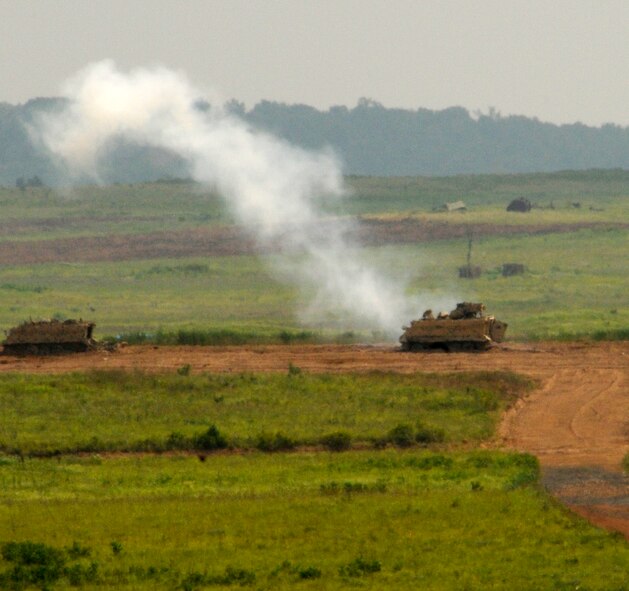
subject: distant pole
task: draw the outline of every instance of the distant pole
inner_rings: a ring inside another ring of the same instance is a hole
[[[472,248],[473,242],[473,231],[470,229],[468,229],[468,244],[467,263],[468,267],[471,271]]]

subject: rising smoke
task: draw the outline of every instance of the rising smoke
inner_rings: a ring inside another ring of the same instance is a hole
[[[104,61],[89,66],[64,85],[64,94],[70,101],[61,113],[44,115],[36,129],[41,141],[77,177],[88,175],[98,181],[99,159],[111,138],[123,137],[133,142],[168,149],[184,158],[194,179],[217,189],[239,220],[256,238],[261,246],[280,243],[287,256],[283,258],[282,276],[289,276],[311,295],[305,314],[311,318],[331,315],[342,320],[343,329],[355,326],[369,327],[392,335],[399,334],[399,327],[420,310],[418,302],[409,302],[404,295],[404,286],[385,279],[363,259],[360,251],[348,238],[350,223],[325,219],[317,205],[323,199],[340,199],[345,191],[340,167],[333,154],[308,152],[252,128],[241,120],[219,108],[198,109],[200,94],[183,75],[164,68],[136,69],[127,74],[119,71],[111,61]]]

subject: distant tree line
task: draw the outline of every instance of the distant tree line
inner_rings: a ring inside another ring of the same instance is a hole
[[[580,124],[556,125],[520,116],[504,116],[492,109],[486,114],[473,114],[459,106],[437,111],[423,109],[411,110],[386,108],[370,99],[361,99],[355,107],[335,106],[324,112],[309,106],[262,101],[248,111],[242,103],[231,101],[225,107],[256,128],[268,131],[295,144],[308,149],[332,149],[339,155],[346,174],[384,176],[446,176],[463,174],[521,173],[566,170],[629,168],[629,128],[608,124],[596,128]],[[31,123],[38,112],[60,109],[64,104],[64,100],[39,98],[17,106],[0,103],[0,185],[16,186],[16,179],[37,179],[48,185],[57,183],[63,174],[46,153],[31,142],[25,124]],[[117,138],[103,163],[101,177],[108,182],[131,182],[186,177],[188,173],[185,161],[163,150],[135,145]],[[197,107],[202,110],[208,106],[200,103]]]

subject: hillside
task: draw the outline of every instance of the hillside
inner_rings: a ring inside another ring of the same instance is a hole
[[[363,98],[354,108],[334,107],[322,112],[306,105],[291,105],[262,101],[249,110],[235,100],[225,105],[232,113],[244,119],[255,128],[265,130],[307,149],[332,149],[341,159],[345,174],[375,176],[447,176],[463,174],[480,174],[546,172],[566,170],[629,168],[629,129],[609,124],[598,128],[577,124],[559,126],[520,116],[504,117],[493,111],[485,115],[473,115],[464,108],[454,107],[439,111],[390,109]],[[58,109],[64,104],[62,99],[38,98],[21,105],[0,104],[0,185],[9,186],[35,179],[50,185],[60,182],[62,173],[45,153],[31,142],[28,128],[40,113]],[[179,157],[159,149],[150,149],[118,140],[112,142],[102,163],[101,177],[104,182],[136,182],[189,176],[185,164]]]

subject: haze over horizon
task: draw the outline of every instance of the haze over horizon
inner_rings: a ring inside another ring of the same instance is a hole
[[[491,108],[504,115],[520,115],[558,124],[578,122],[594,126],[610,123],[629,127],[629,86],[626,82],[629,68],[629,4],[621,0],[556,0],[550,3],[540,0],[482,0],[472,3],[459,0],[420,3],[408,0],[392,3],[379,0],[323,0],[316,2],[277,0],[189,0],[183,3],[166,0],[93,0],[88,3],[78,0],[27,2],[0,0],[0,102],[16,104],[41,96],[60,96],[62,83],[89,63],[109,57],[126,70],[156,64],[180,70],[213,99],[242,101],[249,109],[262,100],[309,105],[322,110],[337,105],[353,107],[362,96],[392,108],[441,110],[455,105],[486,114]]]

